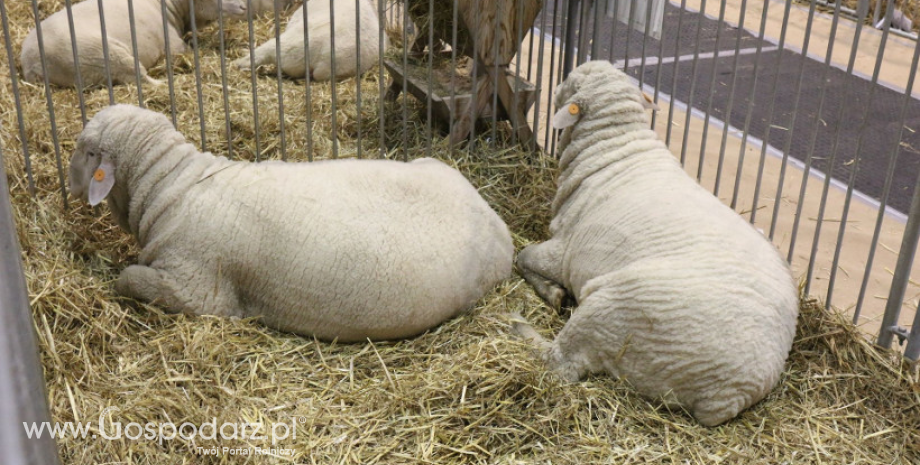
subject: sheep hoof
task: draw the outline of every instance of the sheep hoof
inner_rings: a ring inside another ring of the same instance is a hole
[[[163,81],[155,79],[149,76],[145,76],[147,82],[154,86],[159,87],[160,87],[166,84]]]
[[[241,58],[234,61],[233,65],[240,69],[251,69],[250,56],[246,56]]]

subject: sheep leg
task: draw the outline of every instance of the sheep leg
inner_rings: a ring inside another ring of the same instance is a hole
[[[549,369],[555,372],[562,378],[572,382],[577,381],[589,371],[585,367],[573,360],[568,359],[563,353],[559,345],[556,341],[550,342],[546,340],[522,317],[517,313],[512,313],[512,330],[520,337],[533,344],[546,364]]]
[[[558,267],[561,262],[561,253],[558,242],[551,240],[543,243],[531,245],[522,250],[518,255],[516,263],[520,274],[535,290],[540,297],[552,308],[559,311],[567,294],[566,290],[560,283],[561,279]]]
[[[140,301],[161,305],[171,312],[195,313],[184,305],[183,299],[179,298],[175,288],[175,282],[161,271],[150,267],[139,265],[130,265],[122,271],[115,283],[115,289],[118,294]]]

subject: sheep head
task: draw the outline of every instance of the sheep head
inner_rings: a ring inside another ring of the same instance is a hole
[[[657,105],[634,85],[626,74],[607,61],[600,60],[585,63],[573,70],[561,85],[556,88],[555,95],[555,105],[558,110],[553,119],[553,128],[558,129],[564,129],[573,126],[586,115],[590,115],[593,108],[600,108],[621,100],[636,102],[646,109],[658,110]]]

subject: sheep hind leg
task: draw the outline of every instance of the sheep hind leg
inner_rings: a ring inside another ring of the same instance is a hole
[[[538,295],[546,301],[548,305],[557,311],[561,310],[563,302],[567,294],[566,290],[561,284],[560,272],[558,268],[561,262],[560,243],[551,240],[543,243],[531,245],[522,250],[518,255],[516,262],[520,275],[534,288]]]
[[[550,342],[543,338],[520,314],[515,313],[511,315],[512,319],[512,330],[519,336],[534,345],[549,369],[556,373],[562,378],[572,382],[577,381],[586,373],[585,369],[573,360],[570,360],[564,356],[559,345],[556,341]]]
[[[188,307],[177,292],[175,281],[166,275],[163,271],[142,265],[130,265],[122,271],[115,283],[115,290],[120,295],[141,301],[163,306],[168,312],[194,313],[193,309]]]

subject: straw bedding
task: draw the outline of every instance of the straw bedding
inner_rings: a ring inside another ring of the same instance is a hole
[[[407,341],[370,344],[328,344],[268,330],[250,321],[163,314],[157,307],[116,298],[110,284],[120,269],[137,259],[133,241],[115,226],[104,207],[95,211],[84,205],[63,205],[43,88],[21,83],[22,105],[35,185],[35,198],[29,196],[8,68],[0,69],[0,131],[54,421],[95,421],[106,406],[120,409],[109,417],[122,423],[244,422],[297,422],[297,438],[280,440],[275,447],[294,449],[294,457],[203,455],[198,447],[270,447],[271,440],[117,440],[64,438],[58,442],[65,463],[216,464],[245,463],[555,463],[918,463],[920,459],[920,387],[915,376],[896,363],[892,355],[875,349],[847,323],[812,300],[803,302],[798,336],[782,382],[768,398],[723,427],[703,428],[682,412],[669,412],[657,403],[637,397],[626,383],[600,376],[569,385],[546,373],[529,348],[509,335],[506,313],[519,310],[544,330],[557,332],[568,317],[548,310],[523,281],[515,277],[485,297],[470,313],[445,323],[429,333]],[[506,143],[510,132],[502,126],[491,146],[483,138],[477,152],[450,151],[442,137],[434,137],[432,153],[463,170],[511,227],[518,247],[546,238],[555,164],[551,158],[523,153]],[[340,156],[355,156],[357,131],[361,129],[363,155],[380,154],[377,69],[362,78],[338,83],[337,133],[331,134],[331,84],[312,84],[312,126],[307,126],[304,81],[283,81],[287,158],[304,159],[310,127],[315,158],[328,158],[337,139]],[[210,29],[202,31],[202,68],[207,148],[225,154],[228,142],[225,132],[216,37]],[[390,158],[423,156],[427,149],[423,107],[402,100],[385,108],[385,145],[409,144],[406,151],[389,151]],[[255,159],[255,131],[249,74],[228,70],[233,157]],[[258,77],[261,158],[280,157],[277,81],[271,76]],[[182,58],[175,67],[178,128],[200,145],[200,129],[191,58]],[[74,91],[56,88],[53,97],[64,168],[82,125]],[[15,50],[31,23],[28,2],[8,2]],[[238,57],[248,39],[245,24],[235,23],[227,31],[230,58]],[[169,114],[168,88],[144,87],[148,107]],[[106,89],[86,92],[90,116],[109,102]],[[114,91],[118,102],[137,102],[133,86],[119,86]],[[256,23],[257,43],[271,36],[271,20]],[[61,1],[41,1],[45,16],[60,7]],[[362,89],[362,111],[356,112],[356,82]],[[162,65],[151,75],[166,79]],[[402,119],[404,103],[410,105],[407,122]]]

